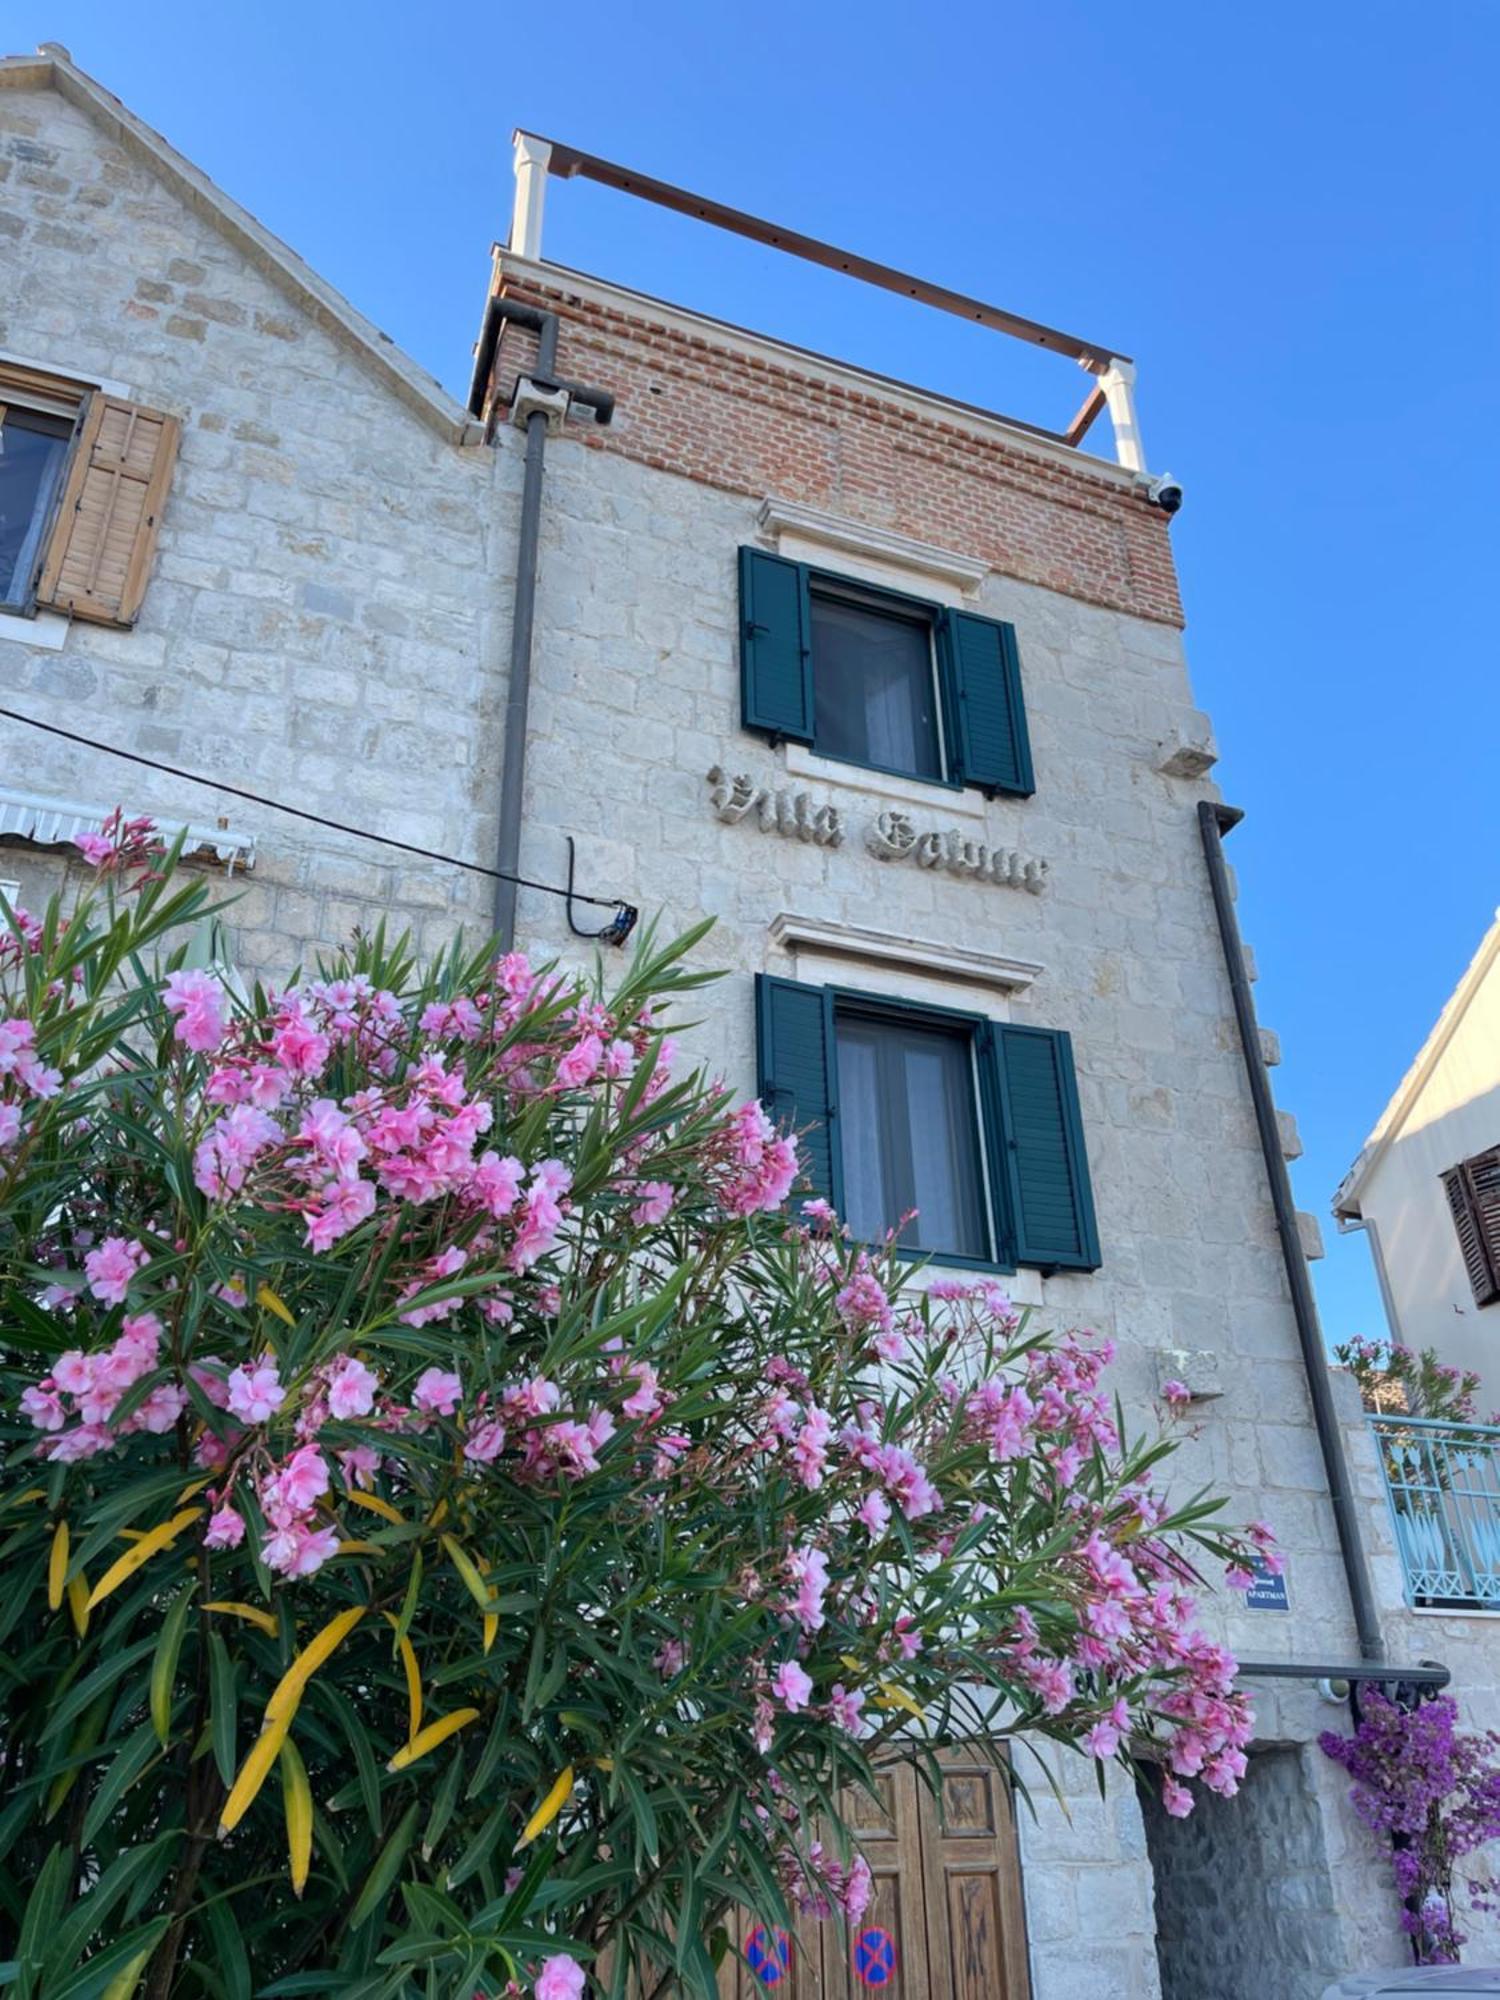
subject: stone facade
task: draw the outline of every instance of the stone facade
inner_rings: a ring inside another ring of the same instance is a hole
[[[752,974],[764,970],[1071,1032],[1103,1252],[1099,1271],[1007,1280],[1050,1321],[1114,1334],[1125,1405],[1144,1413],[1169,1373],[1200,1389],[1179,1482],[1228,1492],[1232,1515],[1269,1518],[1289,1557],[1289,1615],[1216,1602],[1221,1636],[1247,1658],[1351,1658],[1355,1639],[1195,823],[1213,753],[1189,686],[1167,530],[1128,474],[991,418],[546,267],[500,265],[500,283],[564,316],[560,371],[618,396],[609,430],[568,426],[548,444],[521,872],[556,883],[576,839],[580,890],[637,904],[670,931],[716,916],[704,957],[728,973],[698,1001],[694,1053],[744,1091],[755,1086]],[[377,917],[411,924],[425,949],[487,924],[492,860],[522,437],[499,420],[491,444],[278,245],[257,241],[239,212],[61,64],[0,87],[0,255],[8,276],[0,350],[56,372],[112,381],[183,420],[184,439],[141,617],[131,632],[0,617],[4,705],[199,775],[181,780],[0,722],[0,784],[245,830],[257,855],[231,916],[235,957],[248,972],[276,973]],[[755,545],[1015,624],[1037,775],[1034,797],[994,798],[855,769],[741,730],[735,554]],[[1066,1814],[1036,1786],[1037,1817],[1022,1819],[1034,2000],[1145,2000],[1159,1991],[1148,1830],[1130,1788],[1074,1760],[1058,1770]],[[1261,1717],[1267,1760],[1244,1805],[1205,1819],[1204,1842],[1277,1818],[1290,1772],[1318,1809],[1307,1908],[1337,1912],[1277,1998],[1303,2000],[1361,1955],[1399,1957],[1382,1867],[1342,1807],[1340,1775],[1309,1747],[1337,1713],[1297,1683],[1267,1683]],[[1391,1653],[1464,1651],[1471,1683],[1484,1678],[1470,1620],[1419,1630],[1395,1593]],[[519,941],[543,956],[587,960],[554,898],[522,892]],[[449,859],[427,859],[233,798],[224,783]],[[6,847],[0,869],[36,901],[65,863]],[[509,334],[493,386],[501,396],[532,350]]]
[[[256,862],[234,909],[237,954],[247,972],[282,972],[379,908],[434,948],[461,922],[484,929],[492,897],[485,878],[308,824],[217,791],[215,780],[458,859],[492,862],[509,577],[505,526],[511,457],[462,442],[465,418],[434,385],[409,401],[371,348],[297,285],[298,267],[250,256],[190,183],[173,185],[127,125],[113,133],[94,108],[23,76],[0,90],[0,352],[68,377],[111,383],[135,400],[181,417],[184,434],[140,617],[132,631],[0,615],[0,688],[4,705],[206,778],[197,785],[1,722],[0,785],[212,826],[219,817],[255,836]],[[38,899],[62,865],[17,850],[0,871]]]

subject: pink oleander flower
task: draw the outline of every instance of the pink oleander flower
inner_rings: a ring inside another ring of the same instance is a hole
[[[1163,1398],[1170,1408],[1175,1410],[1185,1407],[1192,1399],[1191,1392],[1186,1384],[1175,1378],[1163,1383],[1161,1391]]]
[[[243,1540],[246,1530],[244,1520],[233,1506],[226,1504],[216,1508],[210,1518],[204,1537],[205,1546],[214,1550],[231,1550],[238,1547]]]
[[[158,1435],[164,1434],[172,1429],[189,1404],[188,1392],[176,1383],[161,1383],[150,1392],[123,1425],[124,1429]]]
[[[102,834],[87,832],[73,836],[72,842],[92,866],[99,868],[114,857],[116,850],[115,844]]]
[[[780,1665],[771,1679],[771,1693],[792,1714],[807,1708],[813,1689],[813,1681],[795,1661],[789,1660]]]
[[[365,1416],[372,1411],[380,1384],[377,1375],[358,1359],[347,1354],[336,1357],[329,1367],[327,1395],[330,1413],[335,1418],[344,1420]]]
[[[858,1690],[846,1691],[841,1683],[835,1683],[830,1694],[829,1711],[831,1719],[848,1734],[857,1738],[862,1737],[867,1731],[868,1726],[861,1715],[865,1700],[864,1692]]]
[[[1166,1811],[1171,1817],[1184,1818],[1190,1815],[1193,1809],[1193,1799],[1191,1791],[1185,1786],[1169,1776],[1164,1776],[1162,1784],[1162,1799]]]
[[[1227,1587],[1241,1591],[1247,1591],[1254,1587],[1255,1579],[1254,1573],[1242,1564],[1235,1563],[1227,1566],[1225,1570],[1225,1582]]]
[[[641,1184],[637,1191],[639,1198],[631,1211],[631,1221],[637,1226],[650,1226],[660,1224],[672,1210],[676,1191],[667,1183],[651,1181]]]
[[[456,1372],[429,1366],[418,1379],[412,1391],[412,1400],[415,1408],[425,1413],[446,1416],[454,1416],[462,1395],[462,1382]]]
[[[372,1215],[377,1205],[377,1191],[371,1182],[358,1178],[333,1182],[315,1195],[305,1214],[306,1237],[309,1248],[321,1253]]]
[[[464,1458],[477,1463],[490,1463],[499,1456],[505,1445],[506,1433],[503,1423],[493,1418],[478,1424],[470,1434],[464,1445]]]
[[[798,1549],[791,1552],[786,1560],[786,1571],[794,1591],[784,1608],[807,1632],[816,1632],[825,1624],[824,1599],[829,1582],[827,1556],[819,1549]]]
[[[621,1405],[623,1415],[635,1420],[648,1421],[660,1413],[665,1406],[665,1399],[660,1389],[657,1371],[650,1363],[638,1362],[629,1365],[626,1372],[638,1384]]]
[[[108,1305],[123,1303],[130,1283],[140,1268],[149,1261],[149,1253],[140,1241],[111,1235],[97,1249],[87,1252],[84,1262],[90,1289],[95,1298]]]
[[[778,1136],[761,1103],[752,1100],[736,1108],[727,1120],[731,1176],[720,1197],[728,1214],[740,1217],[781,1207],[797,1175],[798,1157],[794,1140]]]
[[[677,1640],[669,1640],[664,1642],[654,1657],[653,1663],[664,1678],[671,1678],[680,1672],[686,1663],[688,1655],[686,1644]]]
[[[277,1365],[273,1360],[263,1358],[248,1365],[240,1365],[229,1374],[227,1385],[227,1409],[246,1426],[266,1423],[284,1401],[286,1392],[280,1381]]]
[[[205,971],[177,971],[168,975],[163,995],[164,1005],[177,1018],[174,1036],[179,1043],[195,1053],[209,1053],[217,1049],[225,1039],[226,1027],[222,1012],[223,990],[218,979]]]
[[[22,1130],[22,1118],[20,1108],[13,1103],[0,1103],[0,1149],[13,1146],[19,1138]]]
[[[301,1523],[293,1523],[267,1538],[262,1549],[267,1568],[293,1579],[312,1575],[335,1554],[338,1546],[337,1536],[331,1528],[313,1529]]]
[[[72,1463],[110,1451],[116,1442],[113,1434],[105,1424],[85,1423],[72,1429],[59,1432],[47,1445],[40,1447],[40,1455],[51,1462]]]
[[[276,1527],[286,1527],[309,1513],[330,1488],[330,1477],[326,1461],[316,1444],[308,1443],[292,1453],[281,1470],[265,1479],[260,1486],[259,1497],[266,1516]]]
[[[372,1490],[381,1464],[380,1455],[370,1445],[360,1445],[339,1450],[336,1455],[346,1487]]]
[[[41,1384],[29,1387],[23,1391],[19,1401],[20,1409],[34,1427],[45,1432],[61,1431],[65,1421],[65,1414],[60,1398],[49,1378]]]
[[[603,1046],[598,1035],[589,1033],[565,1053],[557,1064],[556,1076],[559,1087],[567,1089],[579,1088],[591,1081],[598,1069],[604,1053]]]
[[[558,1953],[546,1958],[539,1969],[534,1986],[534,2000],[582,2000],[586,1986],[586,1978],[582,1967],[568,1954]]]

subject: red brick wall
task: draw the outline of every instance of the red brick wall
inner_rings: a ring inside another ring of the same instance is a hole
[[[618,403],[612,427],[572,432],[590,446],[757,499],[773,494],[976,556],[1003,573],[1100,605],[1176,625],[1184,623],[1165,516],[1136,493],[1089,469],[982,432],[981,426],[915,412],[873,387],[866,392],[820,379],[796,360],[744,355],[705,336],[651,319],[647,308],[625,312],[559,286],[507,275],[503,291],[560,315],[559,373],[613,391]],[[516,375],[533,365],[534,340],[507,328],[492,380],[506,403]]]

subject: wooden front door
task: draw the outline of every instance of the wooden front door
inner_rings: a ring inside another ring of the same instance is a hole
[[[879,1806],[861,1792],[845,1799],[845,1812],[875,1877],[870,1907],[852,1932],[836,1920],[803,1924],[789,1940],[746,1918],[733,1935],[743,1955],[727,1958],[720,1975],[721,2000],[992,2000],[1029,2000],[1022,1894],[1011,1794],[1003,1776],[980,1752],[955,1751],[944,1754],[941,1805],[909,1763],[894,1763],[881,1772]]]

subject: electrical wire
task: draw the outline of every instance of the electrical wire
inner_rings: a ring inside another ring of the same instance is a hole
[[[613,910],[616,917],[597,934],[620,943],[633,927],[637,913],[632,905],[619,898],[601,898],[572,890],[572,843],[570,838],[570,882],[568,888],[560,888],[366,830],[275,800],[215,778],[208,778],[132,751],[106,744],[53,723],[0,707],[0,718],[21,723],[90,749],[114,756],[190,783],[200,785],[319,826],[495,880],[503,880],[563,899],[569,905],[579,902]]]

